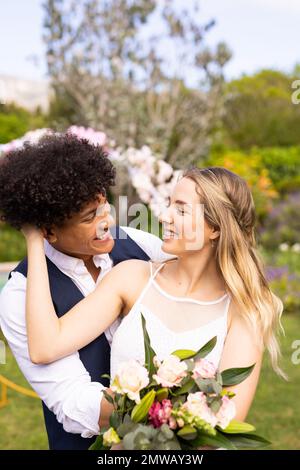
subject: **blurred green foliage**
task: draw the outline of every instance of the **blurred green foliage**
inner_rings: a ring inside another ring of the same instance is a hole
[[[280,146],[292,146],[300,144],[300,106],[294,105],[291,100],[293,90],[292,85],[293,81],[299,78],[296,70],[290,74],[272,70],[263,70],[251,76],[244,76],[228,83],[225,93],[225,110],[223,122],[225,133],[226,145],[245,149],[249,149],[255,146],[261,147]]]
[[[35,129],[44,127],[47,125],[48,119],[39,109],[32,113],[23,108],[20,107],[13,104],[0,104],[0,143],[4,144],[12,140],[23,136],[27,132]]]

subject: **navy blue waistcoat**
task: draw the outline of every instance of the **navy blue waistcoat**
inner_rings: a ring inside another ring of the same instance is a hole
[[[61,317],[83,298],[83,295],[70,278],[63,273],[47,258],[47,263],[51,294],[57,316]],[[108,342],[104,333],[79,351],[80,358],[91,377],[91,381],[101,382],[105,387],[109,385],[108,380],[101,378],[101,374],[110,374],[110,347]],[[55,415],[42,403],[50,450],[86,450],[94,442],[95,438],[82,438],[81,435],[69,433],[64,430],[62,424],[58,422]],[[122,261],[130,259],[139,259],[148,261],[149,257],[121,228],[115,227],[115,243],[110,255],[114,265]],[[14,269],[27,277],[27,257]]]

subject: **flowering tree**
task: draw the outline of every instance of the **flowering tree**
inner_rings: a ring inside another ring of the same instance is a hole
[[[129,206],[134,202],[133,193],[127,192],[130,185],[143,203],[147,204],[155,216],[159,215],[161,207],[165,205],[180,174],[178,170],[174,171],[171,165],[167,163],[158,155],[154,155],[149,147],[145,145],[139,149],[132,147],[125,149],[121,147],[117,147],[115,141],[109,140],[107,136],[104,132],[96,131],[91,128],[85,128],[81,126],[72,126],[66,131],[75,135],[79,138],[87,139],[92,145],[100,145],[106,148],[109,157],[118,169],[117,184],[113,191],[115,197],[124,194],[129,195],[128,202]],[[54,132],[50,129],[44,128],[26,133],[22,138],[14,140],[6,144],[0,145],[0,155],[7,153],[12,150],[23,146],[26,141],[33,143],[37,142],[40,138],[49,133]]]
[[[219,44],[214,51],[207,48],[204,41],[206,34],[215,22],[201,24],[197,1],[175,2],[168,0],[113,0],[109,2],[102,0],[45,0],[44,38],[47,50],[48,73],[55,91],[56,99],[52,106],[52,116],[57,126],[65,127],[71,123],[80,123],[87,127],[101,128],[110,136],[116,136],[123,147],[141,148],[145,143],[173,166],[178,168],[195,161],[207,152],[210,133],[216,126],[222,108],[221,91],[223,80],[222,69],[231,56],[225,44]],[[187,84],[186,77],[193,77],[192,84]]]

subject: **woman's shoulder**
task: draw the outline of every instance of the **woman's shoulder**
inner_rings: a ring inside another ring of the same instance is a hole
[[[141,260],[135,259],[129,259],[121,262],[114,266],[109,274],[120,287],[121,285],[123,289],[127,289],[130,286],[137,284],[143,283],[150,275],[151,270],[149,262]]]
[[[245,333],[253,335],[256,331],[254,327],[255,325],[250,320],[251,316],[247,314],[247,312],[242,310],[235,299],[231,297],[229,306],[228,311],[228,317],[227,321],[228,331],[235,331],[240,334]]]

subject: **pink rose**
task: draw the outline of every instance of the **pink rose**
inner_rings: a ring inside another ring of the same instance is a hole
[[[199,377],[204,378],[214,378],[216,374],[216,368],[213,363],[205,359],[201,358],[195,362],[195,364],[192,377],[195,379]]]
[[[162,363],[161,363],[156,356],[154,359],[154,363],[158,369],[157,374],[153,375],[153,378],[157,383],[162,385],[162,387],[168,387],[179,386],[182,380],[187,374],[186,369],[187,371],[187,364],[179,359],[176,355],[170,355],[164,359]]]
[[[192,416],[199,417],[208,423],[213,427],[215,427],[217,423],[217,419],[215,415],[211,410],[207,404],[206,397],[204,393],[199,391],[199,392],[188,394],[187,401],[183,404],[182,408],[188,411]]]
[[[219,410],[216,414],[216,419],[217,417],[218,422],[217,424],[223,429],[225,429],[234,418],[236,414],[236,410],[235,403],[227,396],[223,396],[222,399],[222,404]]]

